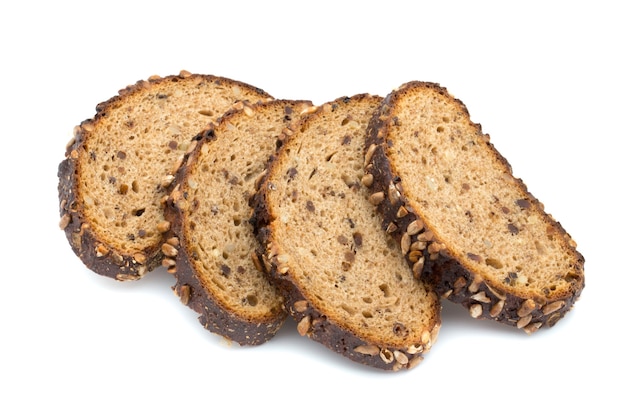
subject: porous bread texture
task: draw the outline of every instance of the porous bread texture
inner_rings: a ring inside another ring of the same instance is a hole
[[[164,263],[177,280],[174,289],[182,302],[200,314],[200,321],[205,328],[242,345],[258,345],[270,339],[282,325],[286,316],[283,308],[283,300],[278,290],[269,280],[256,252],[258,245],[249,220],[251,214],[248,200],[255,191],[255,183],[266,170],[268,161],[285,139],[289,128],[312,104],[307,101],[277,100],[244,107],[240,110],[228,112],[217,125],[199,135],[196,139],[198,143],[180,168],[172,185],[173,189],[166,203],[165,216],[172,226],[167,233],[163,251],[167,256]]]
[[[296,321],[300,333],[357,362],[388,370],[397,370],[417,365],[436,339],[440,324],[440,309],[439,298],[429,284],[415,279],[393,238],[381,229],[379,216],[369,202],[367,189],[362,186],[365,130],[372,114],[382,98],[364,94],[349,98],[345,97],[319,107],[316,112],[304,118],[278,154],[254,199],[256,205],[254,222],[263,251],[262,259],[285,295],[286,308]]]
[[[195,135],[233,106],[244,101],[255,102],[271,98],[265,91],[247,84],[217,76],[192,74],[183,70],[178,76],[152,77],[121,90],[118,95],[97,106],[94,118],[81,123],[67,147],[66,157],[59,167],[60,226],[65,232],[73,250],[89,268],[100,274],[120,280],[136,280],[159,265],[161,260],[162,233],[169,226],[164,221],[162,203],[168,185]]]
[[[428,244],[422,251],[426,256],[421,259],[424,278],[437,283],[437,290],[442,296],[467,307],[472,317],[491,319],[518,327],[531,334],[544,325],[552,326],[568,311],[579,296],[584,286],[583,257],[576,250],[575,243],[558,222],[544,212],[544,207],[527,189],[524,183],[513,175],[509,164],[490,142],[490,137],[482,132],[481,126],[473,123],[465,106],[437,84],[411,81],[388,95],[372,120],[369,129],[366,155],[368,176],[372,182],[371,190],[385,219],[384,227],[393,228],[395,237],[404,243],[406,257],[413,266],[416,262],[410,254],[412,246],[419,236],[407,234],[407,229],[416,222],[424,225]]]

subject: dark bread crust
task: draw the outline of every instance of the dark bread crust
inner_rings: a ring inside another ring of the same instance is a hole
[[[85,218],[81,203],[76,199],[77,191],[76,166],[77,158],[69,156],[58,165],[58,172],[59,182],[58,189],[60,205],[60,228],[64,230],[67,239],[74,253],[80,258],[87,268],[98,274],[122,281],[139,279],[148,272],[159,266],[161,262],[161,256],[160,245],[146,247],[143,253],[143,258],[137,254],[128,254],[120,253],[105,248]],[[79,128],[73,145],[68,150],[68,155],[78,147],[82,141],[84,129]]]
[[[260,244],[258,256],[267,271],[284,296],[284,306],[288,313],[298,324],[298,331],[301,336],[306,336],[320,343],[329,349],[346,357],[357,363],[388,371],[397,371],[401,369],[410,369],[418,365],[423,359],[423,354],[429,351],[437,337],[440,325],[438,303],[435,322],[431,323],[430,331],[423,332],[421,341],[415,345],[407,347],[393,346],[384,346],[384,343],[364,340],[345,328],[326,313],[315,308],[296,284],[297,281],[289,270],[283,270],[276,254],[285,252],[273,236],[272,227],[274,209],[269,204],[268,191],[271,187],[267,174],[259,184],[257,191],[250,199],[250,204],[253,209],[253,214],[250,220]],[[350,97],[342,97],[324,106],[334,107],[344,103],[371,99],[370,94],[360,94]],[[304,130],[314,117],[323,109],[303,117],[293,130]],[[274,157],[270,162],[269,172],[278,161]]]
[[[201,148],[201,142],[215,140],[213,129],[208,129],[196,136],[194,150],[185,156],[182,166],[177,172],[170,188],[171,192],[165,202],[164,214],[166,219],[170,224],[169,230],[164,233],[165,245],[163,251],[166,255],[163,262],[169,273],[174,274],[176,278],[176,284],[172,288],[183,304],[187,306],[199,314],[198,318],[203,328],[243,345],[259,345],[272,338],[282,325],[287,315],[279,312],[267,322],[249,321],[231,312],[217,300],[209,295],[203,288],[187,251],[180,249],[187,246],[183,231],[183,214],[178,202],[181,198],[176,186],[185,178],[188,169],[190,158],[197,158]]]
[[[161,242],[143,247],[142,250],[131,253],[104,243],[105,239],[97,234],[86,217],[84,206],[78,191],[79,173],[78,161],[80,153],[87,152],[84,145],[91,131],[97,127],[102,119],[106,118],[109,111],[122,105],[127,98],[162,83],[178,82],[188,78],[201,80],[218,85],[222,84],[240,88],[245,91],[251,91],[267,100],[272,97],[261,89],[242,82],[212,75],[194,74],[182,70],[179,75],[172,75],[165,77],[151,77],[147,80],[141,80],[120,90],[117,95],[97,105],[95,116],[82,122],[74,131],[74,136],[66,147],[65,158],[58,166],[58,191],[60,206],[60,227],[65,233],[71,248],[87,267],[98,274],[123,281],[139,279],[160,265],[162,260]],[[159,185],[157,192],[165,192],[164,188]]]
[[[419,364],[424,358],[423,354],[429,350],[436,339],[439,324],[436,325],[431,338],[424,341],[424,346],[415,346],[414,350],[382,348],[369,344],[342,327],[327,317],[327,315],[311,306],[304,295],[295,284],[289,272],[283,273],[279,271],[279,265],[271,261],[271,254],[267,251],[259,250],[258,255],[273,280],[280,290],[284,297],[284,305],[287,312],[298,324],[298,331],[302,336],[306,336],[320,343],[329,349],[344,356],[357,363],[387,371],[397,371],[403,368],[411,369]],[[251,220],[258,226],[257,235],[262,247],[267,249],[271,233],[263,219],[267,212],[265,208],[265,193],[261,192],[256,194],[252,200],[255,208],[255,214]],[[403,364],[395,360],[394,352],[398,352],[406,357],[407,363]],[[359,351],[358,347],[367,347]]]
[[[164,234],[165,242],[163,249],[165,256],[163,263],[167,270],[175,276],[176,280],[173,290],[183,303],[199,314],[199,321],[205,329],[220,335],[241,345],[259,345],[271,339],[281,327],[287,316],[281,305],[277,310],[264,317],[246,317],[233,310],[232,306],[225,305],[207,289],[205,289],[200,277],[207,274],[198,270],[191,258],[193,244],[187,241],[193,236],[186,236],[184,223],[188,214],[184,207],[187,202],[180,186],[185,180],[198,159],[201,158],[202,144],[216,140],[215,126],[211,126],[196,136],[193,141],[192,150],[186,154],[181,165],[168,189],[168,197],[165,203],[165,218],[170,224],[170,229]],[[311,102],[294,100],[275,100],[248,106],[252,112],[262,112],[264,108],[282,107],[296,109],[302,106],[311,106]],[[219,123],[230,123],[231,119],[241,117],[247,108],[229,110],[219,118]],[[261,262],[255,262],[255,267],[267,276],[267,271]],[[280,146],[285,135],[277,133],[279,142],[275,146]]]
[[[449,96],[447,90],[437,84],[416,81],[405,84],[388,95],[370,121],[366,142],[366,173],[371,174],[372,182],[370,188],[371,195],[379,195],[376,201],[377,209],[383,216],[383,228],[391,232],[397,241],[405,240],[404,247],[410,247],[422,237],[426,244],[426,249],[422,251],[424,256],[416,262],[408,251],[404,257],[421,278],[435,285],[436,290],[443,298],[465,306],[474,318],[489,319],[519,328],[530,334],[542,327],[551,327],[568,312],[579,297],[584,286],[583,256],[575,250],[575,244],[560,224],[543,211],[543,205],[529,192],[522,180],[512,176],[512,169],[507,160],[488,142],[489,151],[506,167],[508,173],[514,180],[515,186],[527,194],[530,206],[535,207],[555,232],[563,238],[576,261],[572,268],[577,272],[569,293],[559,294],[548,300],[539,295],[529,298],[512,293],[497,282],[492,282],[478,274],[471,264],[464,262],[451,254],[437,235],[436,225],[429,225],[428,219],[421,218],[415,205],[407,197],[403,191],[402,181],[387,155],[387,150],[394,144],[388,136],[390,126],[395,123],[392,107],[395,101],[412,88],[430,88],[445,96]],[[418,234],[406,233],[414,222],[424,225],[424,230]],[[465,117],[469,120],[469,113],[461,101],[454,99]],[[473,127],[482,134],[482,127],[472,122]]]
[[[202,284],[198,279],[187,252],[180,249],[175,257],[175,271],[172,264],[168,265],[169,272],[176,274],[176,283],[172,288],[175,294],[180,298],[181,302],[199,314],[198,320],[203,327],[213,333],[218,334],[241,345],[260,345],[273,337],[283,324],[286,315],[279,312],[265,322],[249,321],[231,312],[202,289]],[[171,231],[166,233],[166,241],[172,242],[177,240],[182,227],[180,214],[176,205],[172,199],[168,199],[166,206],[166,218],[170,221],[172,226]]]

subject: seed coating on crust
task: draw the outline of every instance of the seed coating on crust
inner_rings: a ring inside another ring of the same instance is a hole
[[[86,120],[74,130],[74,136],[68,144],[65,157],[58,167],[61,225],[72,248],[88,268],[99,274],[122,280],[135,280],[161,264],[161,235],[164,223],[162,202],[166,196],[166,188],[183,158],[192,148],[192,137],[229,109],[244,101],[255,102],[271,98],[267,93],[255,87],[236,81],[215,76],[191,74],[183,70],[178,76],[152,77],[121,90],[118,95],[98,105],[93,119]],[[137,253],[142,253],[146,260],[138,267],[134,262]],[[200,110],[210,108],[210,114]]]
[[[420,277],[435,284],[440,295],[469,309],[473,318],[488,318],[532,332],[546,325],[552,326],[574,305],[584,286],[584,258],[576,250],[575,242],[527,189],[523,182],[513,176],[510,165],[496,149],[479,125],[473,123],[465,106],[436,83],[410,82],[395,90],[387,96],[370,121],[364,160],[370,198],[384,218],[383,225],[395,224],[392,234],[404,249],[407,261],[412,265],[423,262]],[[426,244],[421,258],[412,252],[415,241]],[[416,222],[425,229],[418,232]]]
[[[162,252],[175,268],[167,268],[177,277],[176,290],[182,302],[200,314],[200,320],[207,329],[240,344],[253,345],[265,342],[275,334],[286,317],[280,292],[268,279],[265,269],[258,257],[259,246],[249,220],[250,215],[249,198],[255,191],[256,178],[266,170],[269,159],[281,145],[285,128],[298,120],[302,113],[312,104],[307,101],[275,100],[254,105],[246,104],[223,115],[218,122],[196,136],[194,150],[182,162],[171,187],[171,192],[165,206],[166,221],[171,225],[166,230]],[[289,259],[284,255],[277,257],[280,273],[286,273]],[[306,333],[309,327],[303,321],[298,330]]]
[[[382,191],[368,198],[367,184],[369,180],[364,177],[365,133],[370,117],[381,99],[366,94],[326,103],[301,121],[271,164],[267,174],[253,200],[255,210],[253,220],[263,251],[263,259],[285,297],[285,307],[296,321],[300,333],[357,362],[388,370],[407,369],[417,364],[422,355],[429,350],[438,331],[440,319],[439,299],[428,283],[413,278],[414,273],[402,257],[402,252],[410,249],[410,239],[400,247],[389,234],[395,233],[394,223],[390,222],[381,227],[381,219],[372,204],[380,204],[386,197]],[[396,186],[387,184],[386,190],[395,190]]]

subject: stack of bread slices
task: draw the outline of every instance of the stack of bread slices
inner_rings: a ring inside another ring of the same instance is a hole
[[[410,369],[420,363],[438,337],[442,298],[465,306],[473,318],[491,320],[518,328],[529,334],[557,323],[572,307],[584,287],[584,261],[573,240],[524,185],[478,124],[473,123],[465,106],[438,84],[412,81],[381,97],[365,93],[316,105],[306,100],[276,99],[263,90],[239,81],[183,71],[178,75],[138,81],[96,108],[96,115],[78,126],[59,167],[60,224],[74,252],[91,271],[120,280],[138,280],[159,266],[176,276],[174,293],[199,315],[203,327],[241,345],[258,345],[270,339],[289,316],[297,322],[297,332],[356,362],[386,370]]]

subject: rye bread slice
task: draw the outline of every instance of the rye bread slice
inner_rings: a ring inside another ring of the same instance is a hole
[[[195,135],[233,106],[244,101],[255,102],[271,98],[265,91],[244,83],[217,76],[193,74],[183,71],[178,76],[152,77],[121,90],[118,95],[98,105],[94,117],[81,123],[75,130],[73,139],[68,144],[64,159],[58,167],[61,225],[73,250],[88,268],[99,274],[121,280],[137,280],[161,263],[162,232],[169,226],[164,220],[162,202],[166,194],[166,189]]]
[[[255,183],[267,168],[268,161],[285,139],[289,128],[312,104],[306,101],[276,100],[249,106],[228,113],[214,126],[195,137],[197,145],[184,161],[171,185],[173,189],[165,205],[165,218],[172,226],[165,236],[163,251],[166,256],[163,263],[176,278],[174,290],[183,303],[199,314],[199,321],[208,330],[243,345],[258,345],[270,339],[279,330],[285,319],[282,296],[269,279],[256,254],[259,245],[255,237],[249,220],[251,213],[248,201],[255,190]]]
[[[369,202],[367,189],[361,185],[366,127],[381,98],[364,94],[339,99],[321,106],[299,124],[271,164],[269,170],[253,200],[255,214],[252,220],[262,249],[261,258],[285,297],[285,308],[296,321],[299,333],[356,362],[386,370],[410,369],[418,364],[436,339],[440,325],[440,307],[439,298],[432,287],[423,281],[415,280],[394,239],[381,228],[379,215]]]
[[[560,224],[544,211],[544,207],[527,189],[522,180],[514,177],[510,165],[491,143],[489,136],[483,133],[480,125],[473,123],[465,106],[436,83],[409,82],[389,94],[372,119],[368,131],[366,157],[366,181],[370,186],[371,196],[383,218],[383,227],[392,230],[413,270],[428,282],[433,282],[442,297],[465,306],[473,317],[493,320],[520,328],[530,334],[542,327],[552,326],[568,312],[579,297],[584,286],[583,257],[576,249],[576,245]]]

